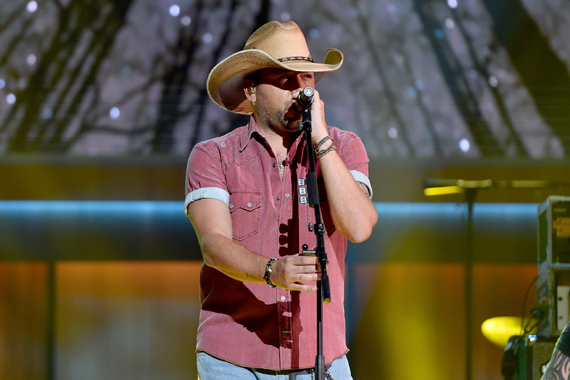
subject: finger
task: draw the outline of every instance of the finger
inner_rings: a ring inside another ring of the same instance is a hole
[[[320,273],[319,267],[314,266],[297,266],[292,268],[292,270],[285,272],[283,276],[286,282],[305,281],[315,281]]]
[[[291,275],[290,275],[283,279],[286,286],[290,286],[292,284],[315,282],[319,280],[320,278],[320,274],[316,273],[312,272],[314,273],[298,273]]]
[[[311,282],[315,282],[319,280],[321,276],[320,275],[320,274],[315,273],[312,273],[308,274],[299,274],[291,278],[290,282],[300,283]]]
[[[299,254],[295,254],[297,255],[290,256],[294,265],[313,265],[318,263],[318,259],[314,256]]]
[[[316,292],[318,289],[316,285],[310,285],[298,283],[294,283],[287,287],[287,289],[296,291],[307,292]]]
[[[301,265],[296,267],[295,272],[298,273],[302,274],[307,273],[320,273],[321,271],[321,269],[319,265],[317,264],[312,264],[308,265]]]
[[[294,272],[297,273],[320,273],[321,271],[320,263],[313,261],[310,262],[306,263],[299,263],[294,266]]]

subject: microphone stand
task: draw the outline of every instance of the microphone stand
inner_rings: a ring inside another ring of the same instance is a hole
[[[317,282],[317,354],[315,364],[315,380],[325,380],[325,359],[323,353],[323,318],[322,314],[323,304],[331,301],[329,280],[327,270],[328,259],[325,247],[325,228],[322,222],[322,218],[319,198],[317,178],[315,170],[315,154],[313,149],[311,133],[312,129],[311,114],[308,104],[304,110],[302,116],[302,128],[305,134],[306,149],[309,162],[309,170],[307,174],[307,185],[309,206],[314,208],[315,212],[316,223],[314,227],[317,242],[316,251],[307,251],[307,244],[303,244],[303,254],[316,254],[321,270],[321,280]],[[313,231],[312,226],[309,224],[309,230]]]

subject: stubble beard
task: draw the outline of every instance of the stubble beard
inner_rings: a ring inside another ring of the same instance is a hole
[[[278,133],[287,133],[298,132],[298,128],[297,126],[300,119],[298,121],[298,114],[289,106],[282,110],[275,109],[273,110],[262,110],[262,114],[265,114],[262,117],[263,124],[267,127]]]

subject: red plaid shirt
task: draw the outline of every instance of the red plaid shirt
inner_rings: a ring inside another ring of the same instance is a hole
[[[187,168],[185,210],[190,202],[205,198],[219,199],[227,204],[231,215],[234,241],[252,251],[267,257],[281,257],[301,252],[304,243],[314,250],[316,244],[315,234],[307,226],[315,221],[314,209],[307,204],[305,179],[308,168],[308,162],[303,134],[299,136],[289,152],[285,164],[283,181],[280,176],[276,158],[264,137],[260,134],[253,118],[250,123],[225,135],[196,145],[190,155]],[[265,284],[236,281],[213,268],[203,265],[200,278],[201,308],[197,339],[197,349],[243,367],[282,370],[314,367],[316,354],[316,294],[272,288]],[[322,216],[326,229],[325,240],[332,301],[323,305],[323,350],[327,364],[346,353],[344,305],[344,280],[347,239],[336,231],[329,212],[325,189],[317,161],[316,167],[319,185]],[[361,140],[353,133],[330,127],[329,132],[335,143],[338,153],[356,180],[370,186],[368,179],[368,158]]]

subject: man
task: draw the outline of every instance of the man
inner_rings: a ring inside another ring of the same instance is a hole
[[[311,379],[316,355],[316,283],[320,278],[316,257],[300,254],[305,243],[310,250],[316,248],[314,209],[308,206],[306,197],[308,164],[304,136],[297,128],[302,116],[296,105],[297,96],[304,87],[311,87],[327,73],[339,68],[343,61],[343,54],[335,49],[329,49],[323,64],[312,61],[303,33],[294,22],[269,22],[252,34],[242,51],[235,53],[214,67],[206,81],[211,100],[229,111],[252,115],[249,124],[220,137],[198,144],[189,156],[186,180],[186,211],[196,230],[204,260],[200,279],[202,304],[197,337],[197,362],[200,379]],[[324,352],[328,376],[337,380],[351,379],[346,353],[344,310],[344,260],[348,239],[355,242],[366,241],[377,221],[377,213],[371,201],[372,192],[368,178],[368,159],[362,142],[355,134],[326,126],[323,102],[315,90],[312,112],[312,144],[315,150],[323,222],[326,229],[325,238],[332,302],[323,306]]]

